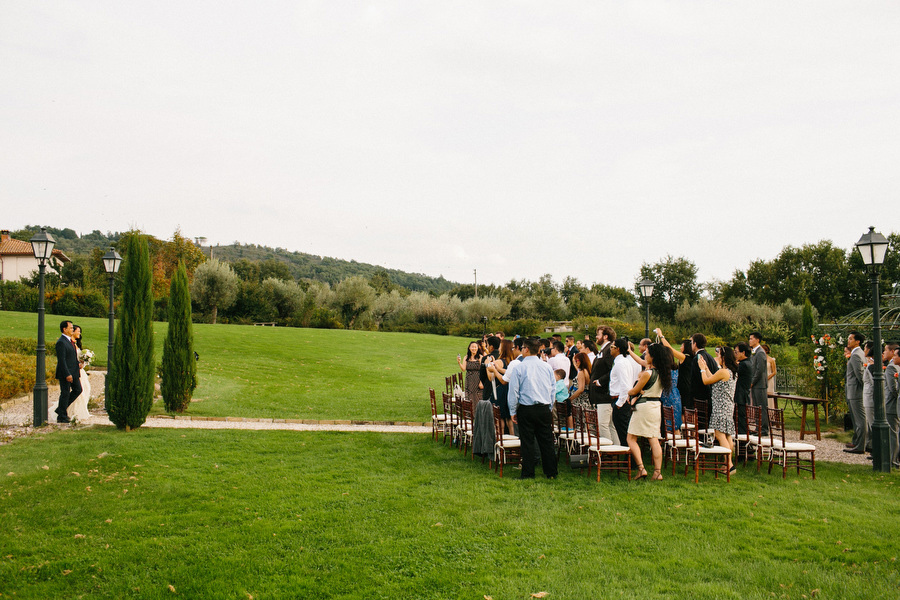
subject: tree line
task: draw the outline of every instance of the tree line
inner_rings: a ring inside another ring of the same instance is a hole
[[[503,285],[479,285],[477,299],[473,284],[453,284],[447,289],[413,289],[395,280],[396,272],[374,266],[369,275],[354,274],[335,281],[296,276],[296,267],[274,254],[251,255],[225,260],[218,246],[211,261],[195,243],[176,231],[168,241],[147,236],[152,276],[155,319],[166,320],[168,290],[179,261],[183,261],[190,284],[195,321],[240,323],[271,322],[290,326],[379,329],[468,335],[485,327],[484,317],[498,330],[504,322],[523,331],[539,329],[545,321],[572,320],[577,327],[589,328],[597,318],[615,319],[623,323],[643,323],[643,305],[637,291],[637,280],[647,277],[656,283],[649,307],[654,322],[703,331],[728,339],[744,338],[745,329],[761,329],[773,342],[794,340],[800,333],[805,305],[812,322],[825,322],[869,305],[871,292],[863,265],[855,249],[843,250],[828,240],[796,247],[787,246],[773,260],[755,260],[745,269],[737,269],[728,281],[699,282],[695,263],[684,257],[667,256],[654,263],[643,263],[633,289],[597,283],[588,286],[571,276],[556,283],[548,273],[534,281],[514,279]],[[62,267],[58,280],[48,282],[48,311],[59,314],[104,316],[107,279],[100,260],[106,245],[73,256],[73,262]],[[0,305],[5,310],[36,310],[36,281],[0,285]],[[882,279],[887,285],[900,280],[900,235],[892,232]],[[109,233],[104,239],[124,253],[129,238],[141,232]],[[63,239],[72,239],[67,230],[49,230]],[[26,240],[33,232],[28,228],[13,234]],[[234,245],[229,248],[259,251],[259,247]],[[99,231],[85,236],[97,240]]]

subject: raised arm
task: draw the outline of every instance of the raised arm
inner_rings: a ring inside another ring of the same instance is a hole
[[[700,368],[701,378],[704,385],[709,385],[716,382],[726,380],[731,377],[726,368],[721,368],[714,374],[710,374],[707,363],[702,355],[698,355],[697,359],[699,368]]]
[[[664,345],[672,351],[673,355],[679,362],[683,362],[687,356],[679,350],[673,348],[663,334],[660,328],[654,330],[656,334],[660,339],[662,344]]]

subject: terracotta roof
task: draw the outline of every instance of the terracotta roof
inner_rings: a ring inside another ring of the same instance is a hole
[[[29,256],[34,256],[32,247],[29,242],[13,239],[7,239],[0,242],[0,255]],[[71,259],[58,249],[54,248],[51,255],[65,263],[70,262]]]

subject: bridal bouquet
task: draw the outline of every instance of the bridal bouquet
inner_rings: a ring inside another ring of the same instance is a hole
[[[87,349],[83,349],[81,352],[80,360],[83,362],[85,367],[89,367],[95,355],[91,350]]]

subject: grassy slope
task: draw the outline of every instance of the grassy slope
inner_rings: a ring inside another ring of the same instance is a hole
[[[743,472],[729,485],[706,476],[699,486],[679,476],[658,484],[611,478],[600,483],[564,469],[556,482],[503,479],[424,436],[363,434],[180,430],[138,430],[128,434],[110,429],[70,431],[19,441],[0,449],[0,593],[22,598],[77,597],[173,597],[169,585],[182,597],[436,598],[529,598],[532,592],[547,591],[551,598],[803,598],[865,598],[895,597],[900,581],[896,562],[898,538],[896,476],[880,476],[863,467],[821,465],[816,481]]]
[[[466,339],[414,334],[194,324],[195,347],[201,358],[198,367],[200,383],[189,411],[191,415],[281,418],[399,420],[429,421],[428,386],[443,386],[443,378],[457,370],[455,355],[466,348]],[[95,352],[100,363],[105,365],[107,350],[107,319],[77,318],[76,322],[83,327],[84,345]],[[35,337],[36,315],[0,311],[0,336]],[[156,361],[160,362],[167,323],[155,323]],[[59,316],[48,317],[47,337],[51,342],[57,339]],[[154,407],[153,413],[163,413],[161,402]]]

